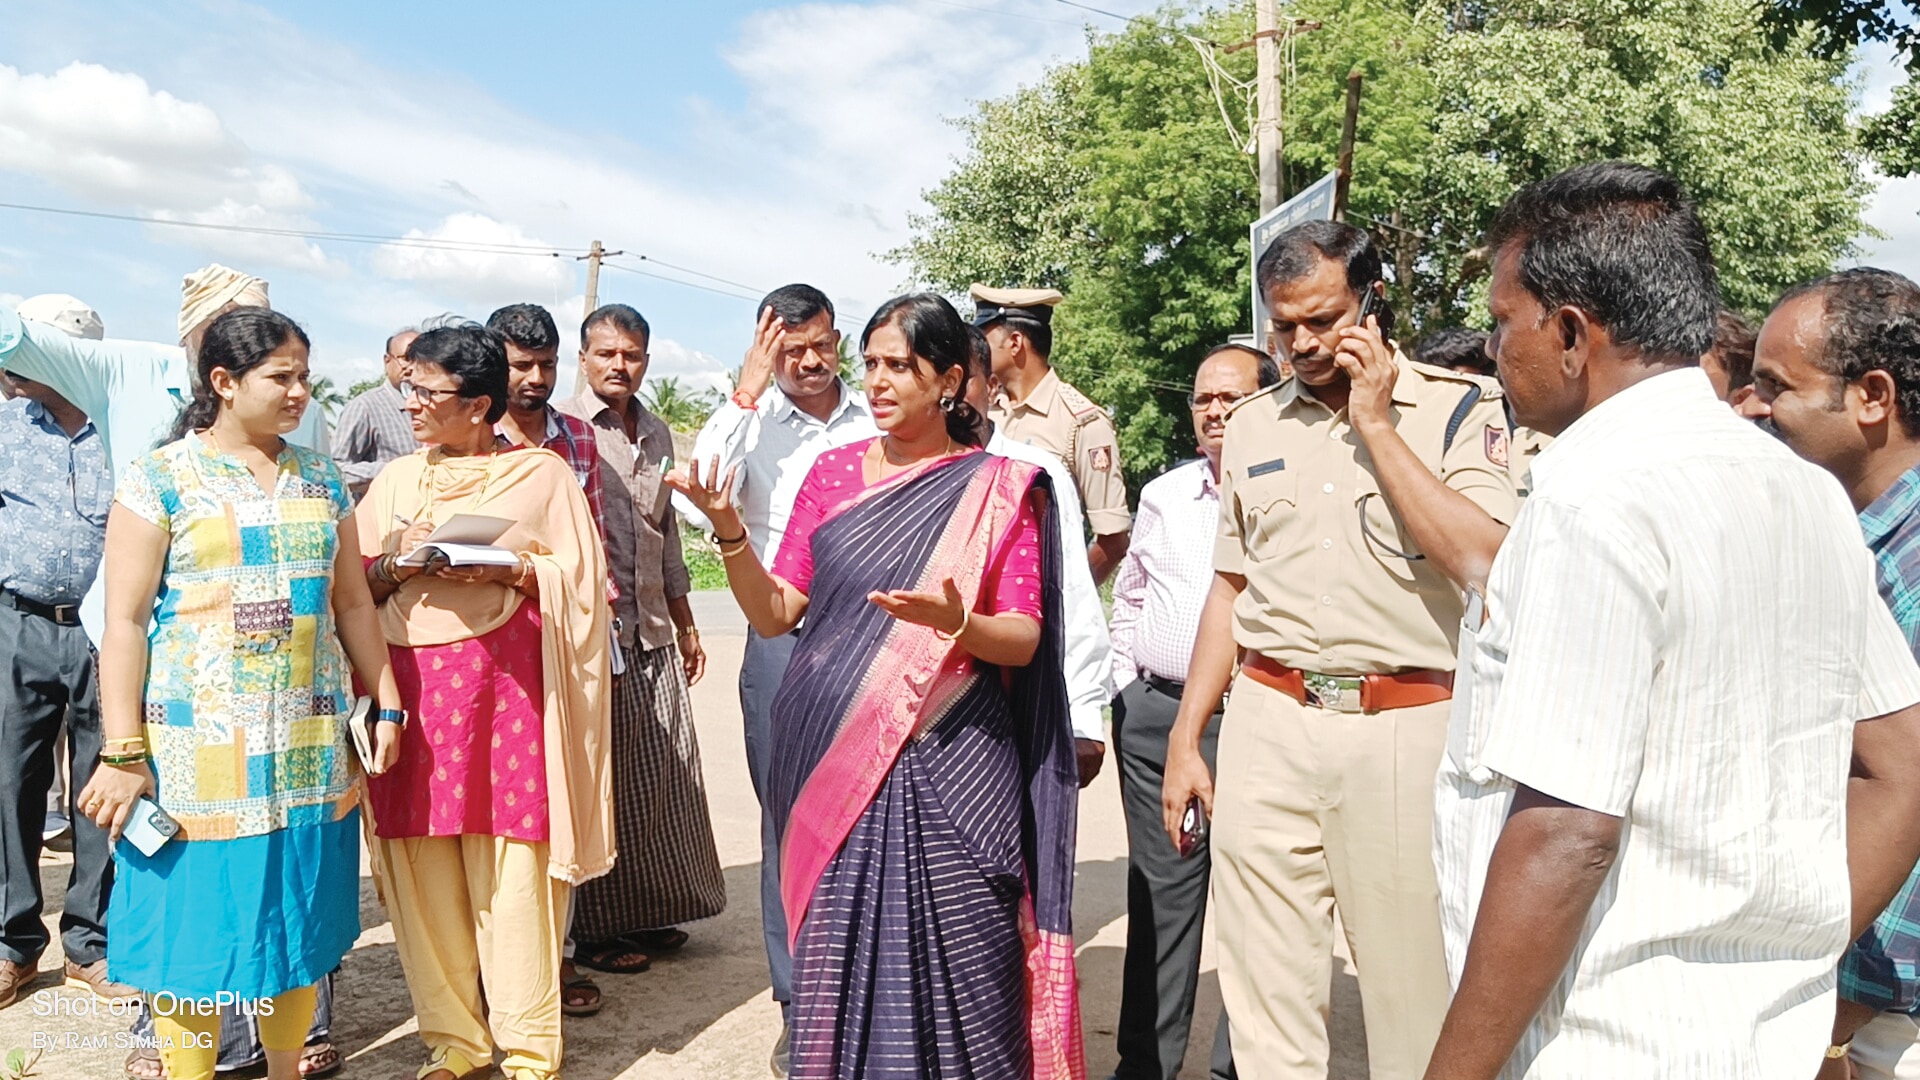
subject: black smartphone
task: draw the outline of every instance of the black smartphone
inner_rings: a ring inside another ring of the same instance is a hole
[[[1369,284],[1364,290],[1362,301],[1356,321],[1356,325],[1364,327],[1370,317],[1377,316],[1383,304],[1380,293],[1384,283],[1377,281]]]
[[[1179,855],[1183,858],[1190,857],[1207,837],[1208,821],[1199,796],[1190,799],[1182,819],[1178,848]]]

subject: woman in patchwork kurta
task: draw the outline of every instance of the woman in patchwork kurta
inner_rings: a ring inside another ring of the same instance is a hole
[[[121,843],[110,905],[109,975],[148,993],[169,1075],[176,1080],[211,1080],[219,1021],[212,1002],[231,994],[257,1015],[272,1079],[293,1080],[311,1016],[315,983],[336,966],[358,935],[359,793],[344,724],[352,699],[342,641],[389,717],[379,727],[375,767],[394,759],[400,702],[363,577],[351,501],[331,460],[280,440],[297,426],[308,403],[306,334],[283,315],[249,307],[221,316],[208,330],[199,356],[200,385],[172,440],[124,469],[107,533],[108,618],[100,658],[105,750],[78,807],[118,835],[137,796],[147,793],[180,825],[178,835],[151,856]]]
[[[604,552],[586,498],[566,462],[548,449],[504,447],[493,431],[507,401],[506,351],[498,335],[473,327],[429,330],[409,346],[410,381],[401,388],[416,436],[426,449],[389,463],[369,487],[359,512],[361,543],[373,557],[366,569],[403,697],[417,720],[403,735],[398,764],[371,784],[374,866],[393,916],[395,939],[430,1056],[421,1077],[448,1080],[488,1068],[497,1047],[511,1080],[545,1080],[558,1074],[562,1057],[561,951],[571,888],[612,866],[609,616]],[[416,567],[402,561],[434,528],[463,513],[510,521],[494,545],[514,554],[512,565],[455,567],[438,560]]]

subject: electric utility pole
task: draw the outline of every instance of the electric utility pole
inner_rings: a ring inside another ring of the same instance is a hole
[[[1260,198],[1260,212],[1264,214],[1278,206],[1281,200],[1281,156],[1282,152],[1280,35],[1277,8],[1279,0],[1256,0],[1257,107],[1256,140]]]

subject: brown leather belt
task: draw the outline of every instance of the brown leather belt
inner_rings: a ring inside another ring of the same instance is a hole
[[[1326,676],[1290,668],[1255,652],[1242,663],[1242,672],[1253,680],[1287,695],[1304,704],[1342,712],[1370,713],[1429,704],[1449,700],[1452,695],[1453,673],[1427,670],[1349,677]]]

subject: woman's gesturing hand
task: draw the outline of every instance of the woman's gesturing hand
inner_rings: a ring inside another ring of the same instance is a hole
[[[671,489],[683,495],[718,529],[725,525],[738,525],[738,516],[733,503],[733,492],[738,466],[728,469],[722,477],[717,455],[711,459],[704,477],[698,459],[688,462],[684,470],[677,468],[665,473],[663,480]]]
[[[143,795],[152,797],[157,790],[152,772],[146,761],[124,766],[99,765],[76,801],[77,809],[109,832],[110,840],[118,840],[134,802]]]
[[[948,636],[958,635],[968,619],[965,602],[953,579],[944,578],[942,594],[921,593],[901,590],[868,593],[868,599],[892,617],[928,627]]]

